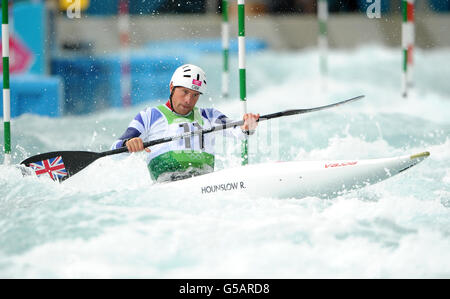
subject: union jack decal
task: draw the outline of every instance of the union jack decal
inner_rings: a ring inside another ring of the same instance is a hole
[[[67,171],[64,164],[61,156],[56,156],[58,157],[48,159],[41,161],[33,163],[30,163],[29,166],[30,167],[34,170],[37,176],[47,174],[55,181],[59,181],[63,179],[64,177],[68,175]]]

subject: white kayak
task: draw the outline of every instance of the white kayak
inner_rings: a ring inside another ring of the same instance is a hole
[[[419,163],[429,156],[429,151],[417,154],[390,158],[359,160],[317,161],[298,161],[263,163],[227,169],[178,181],[153,185],[152,187],[172,190],[175,188],[196,197],[215,196],[219,194],[243,194],[260,197],[290,198],[288,197],[301,198],[309,196],[330,197],[338,195],[343,192],[352,190],[376,183],[398,174]]]

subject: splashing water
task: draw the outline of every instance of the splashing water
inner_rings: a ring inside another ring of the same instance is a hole
[[[450,77],[449,49],[416,52],[415,87],[407,100],[400,97],[401,59],[399,50],[371,46],[348,51],[331,51],[329,58],[330,75],[325,82],[319,75],[317,52],[313,49],[295,53],[264,52],[248,57],[248,111],[264,114],[290,109],[320,106],[362,94],[367,95],[364,100],[328,110],[261,123],[261,130],[277,131],[277,149],[250,153],[250,163],[278,160],[364,159],[389,157],[428,150],[432,154],[427,160],[407,171],[386,181],[327,200],[314,197],[281,199],[240,197],[236,198],[222,194],[211,200],[195,198],[175,189],[169,194],[154,190],[142,154],[124,155],[100,159],[61,185],[46,178],[23,177],[16,167],[0,166],[0,277],[35,278],[326,278],[398,278],[450,277],[450,92],[446,78]],[[57,119],[27,115],[12,120],[13,162],[17,164],[31,155],[58,150],[88,150],[97,152],[107,150],[142,106],[81,116],[70,116]],[[220,56],[211,54],[192,62],[200,65],[208,72],[212,100],[200,99],[199,106],[213,106],[235,119],[241,114],[237,92],[237,63],[231,65],[236,71],[230,82],[236,92],[230,100],[220,99]],[[240,165],[238,148],[231,143],[217,157],[217,169]],[[257,134],[249,142],[255,149],[263,137]],[[443,66],[440,74],[435,73],[436,65]]]

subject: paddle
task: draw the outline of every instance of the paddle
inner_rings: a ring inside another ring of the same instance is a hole
[[[127,147],[120,148],[99,153],[86,151],[60,151],[41,154],[33,156],[21,162],[25,166],[33,168],[36,174],[48,174],[54,180],[62,181],[77,173],[98,159],[107,156],[127,152]],[[244,125],[244,119],[239,121],[231,122],[211,127],[212,128],[188,132],[174,136],[149,141],[143,143],[145,148],[155,145],[185,138],[196,135],[208,133]],[[346,100],[324,106],[306,109],[300,109],[288,110],[271,114],[260,116],[259,121],[281,117],[307,113],[326,109],[361,99],[363,95]]]

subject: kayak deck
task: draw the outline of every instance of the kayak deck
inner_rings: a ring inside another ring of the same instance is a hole
[[[161,188],[177,188],[195,196],[212,196],[223,193],[230,194],[246,194],[251,196],[284,198],[291,197],[300,198],[310,196],[326,197],[335,196],[343,192],[360,188],[385,180],[406,170],[419,163],[429,156],[430,152],[423,152],[417,154],[390,158],[359,160],[313,161],[274,162],[248,165],[234,168],[226,169],[176,182],[157,184],[152,187]]]

